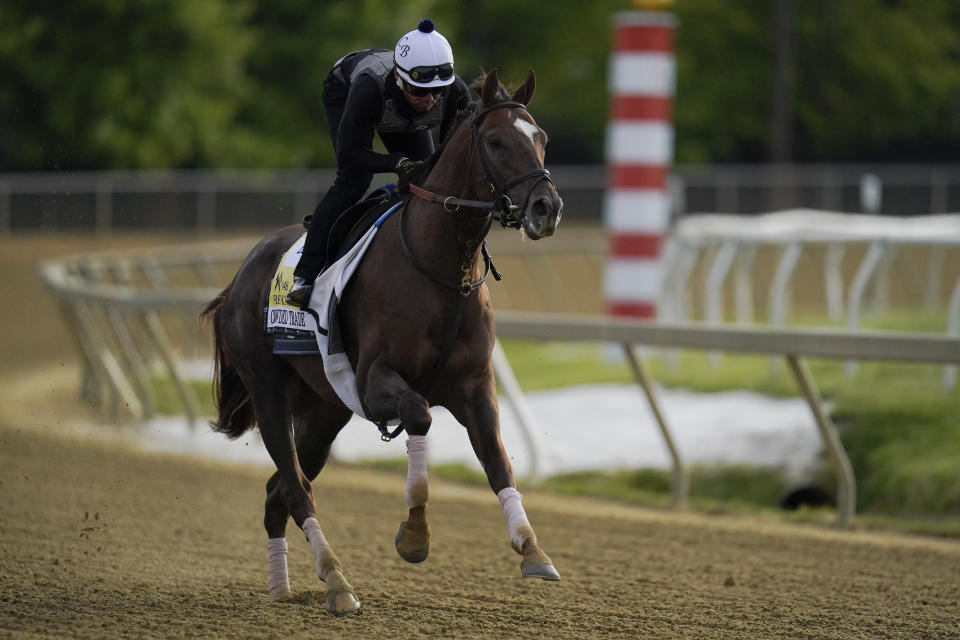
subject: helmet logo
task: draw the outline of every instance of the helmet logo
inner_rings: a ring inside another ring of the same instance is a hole
[[[398,46],[399,56],[402,57],[406,57],[411,47],[407,44],[402,45]]]

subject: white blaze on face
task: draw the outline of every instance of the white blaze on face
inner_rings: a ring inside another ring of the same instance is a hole
[[[539,130],[538,126],[524,119],[517,117],[514,122],[514,126],[529,139],[532,145],[536,148],[536,145],[534,136]]]

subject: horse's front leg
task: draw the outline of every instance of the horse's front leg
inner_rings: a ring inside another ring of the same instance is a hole
[[[467,429],[471,444],[487,476],[490,487],[497,496],[506,520],[512,548],[522,556],[521,568],[523,577],[535,577],[547,580],[560,580],[560,576],[550,559],[538,545],[536,536],[522,505],[522,497],[516,488],[512,469],[500,438],[498,410],[495,385],[491,370],[486,375],[466,387],[461,401],[448,407],[454,415]]]
[[[408,562],[417,563],[424,561],[429,555],[431,534],[426,515],[426,506],[429,493],[428,486],[426,436],[432,421],[428,401],[412,390],[399,374],[384,363],[375,363],[371,367],[367,376],[365,403],[369,415],[373,420],[384,421],[399,417],[407,432],[408,471],[406,478],[405,496],[408,507],[408,518],[401,523],[395,538],[395,546],[400,556]]]
[[[400,556],[408,562],[417,563],[424,561],[429,556],[431,533],[426,516],[426,507],[428,495],[426,435],[409,435],[406,443],[408,456],[408,470],[406,478],[405,496],[408,507],[408,520],[402,521],[395,537],[395,546]]]

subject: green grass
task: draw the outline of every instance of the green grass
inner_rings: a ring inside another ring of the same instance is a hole
[[[807,360],[812,376],[831,409],[857,478],[858,522],[888,528],[896,524],[906,530],[960,537],[960,391],[941,392],[941,366],[872,362],[860,363],[853,378],[845,374],[842,360]],[[800,395],[782,359],[726,353],[716,363],[703,351],[650,351],[643,359],[652,376],[660,385],[703,392],[749,389],[780,398]],[[577,384],[632,382],[632,377],[617,348],[589,343],[551,343],[504,340],[503,345],[521,385],[527,391]],[[777,470],[720,467],[691,469],[691,507],[707,511],[775,509],[785,487]],[[652,506],[669,505],[669,473],[653,470],[626,470],[565,474],[545,480],[545,488],[564,494],[590,495]],[[865,321],[867,328],[943,333],[943,314],[897,313]],[[431,474],[463,482],[486,485],[483,475],[463,465],[431,465]],[[180,403],[169,381],[156,381],[157,409],[162,413],[180,413]],[[203,413],[213,414],[210,388],[206,383],[192,383]],[[790,518],[817,521],[824,517],[821,509],[791,513]],[[406,463],[376,462],[375,467],[404,472]],[[808,325],[826,325],[825,318],[804,318]],[[833,476],[827,465],[819,475],[829,484]]]
[[[568,343],[532,342],[504,339],[501,343],[522,388],[527,391],[555,388],[572,384],[586,384],[620,382],[629,382],[632,378],[628,367],[621,358],[609,359],[605,356],[605,349],[593,343]]]
[[[787,487],[778,469],[732,465],[728,466],[694,466],[688,469],[690,486],[689,503],[696,509],[710,512],[752,510],[759,505],[776,506]],[[665,507],[671,505],[671,472],[657,469],[639,469],[637,470],[589,471],[560,474],[546,479],[543,484],[544,488],[566,495],[585,495],[656,507]]]

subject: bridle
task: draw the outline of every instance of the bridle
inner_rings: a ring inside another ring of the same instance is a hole
[[[506,181],[494,165],[480,137],[480,127],[487,114],[494,110],[502,108],[518,108],[526,111],[525,104],[513,101],[502,101],[477,109],[471,119],[471,149],[469,157],[472,164],[475,148],[487,181],[496,198],[491,201],[470,200],[436,194],[414,184],[409,185],[410,193],[419,198],[441,204],[448,213],[459,213],[462,207],[482,210],[480,214],[464,213],[473,217],[493,217],[505,228],[520,228],[521,224],[515,213],[526,208],[533,190],[544,180],[552,183],[550,172],[541,166]],[[510,189],[536,177],[525,194],[523,205],[515,205],[507,194]]]
[[[462,213],[472,218],[487,219],[487,230],[491,218],[498,220],[504,228],[521,228],[521,223],[514,212],[525,210],[533,191],[539,183],[545,180],[553,184],[548,169],[538,167],[506,181],[495,167],[480,138],[480,125],[487,114],[496,109],[505,108],[518,108],[526,111],[525,104],[513,101],[501,101],[482,108],[478,106],[471,118],[471,137],[469,157],[468,174],[473,175],[472,165],[475,148],[479,157],[486,181],[496,197],[493,201],[472,200],[438,194],[412,184],[408,185],[410,192],[418,198],[439,204],[449,213]],[[503,278],[494,265],[484,240],[480,241],[481,254],[485,264],[484,276],[474,282],[470,281],[476,247],[466,247],[461,262],[461,279],[456,282],[434,274],[424,267],[412,252],[406,237],[405,228],[404,208],[400,210],[399,233],[402,250],[418,270],[437,284],[458,292],[465,298],[481,286],[489,273],[493,273],[495,279],[499,281]],[[511,188],[535,178],[525,195],[523,205],[514,205],[507,193]],[[470,213],[469,209],[479,209],[481,213]]]

